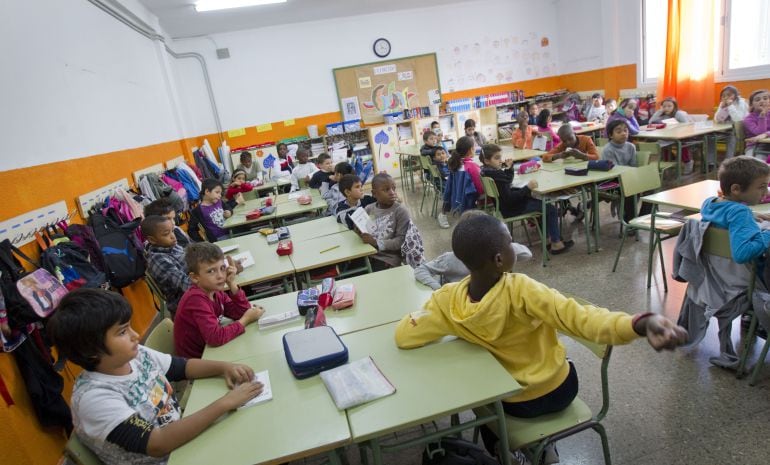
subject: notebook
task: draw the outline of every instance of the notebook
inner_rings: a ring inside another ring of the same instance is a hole
[[[232,256],[233,260],[238,261],[244,269],[248,267],[253,266],[255,263],[254,258],[249,251],[238,254]]]
[[[299,318],[300,315],[298,310],[294,309],[289,311],[271,315],[263,315],[258,321],[259,329],[266,329],[281,325],[289,322]]]
[[[221,249],[224,254],[228,253],[238,249],[239,247],[237,244],[236,245],[222,246],[220,246]]]
[[[378,368],[371,357],[364,358],[320,373],[321,378],[334,401],[338,409],[342,410],[366,403],[395,393],[396,389]]]
[[[263,384],[263,390],[261,394],[255,397],[242,405],[239,409],[247,408],[252,406],[272,400],[273,397],[270,383],[269,374],[267,370],[261,372],[255,373],[253,381],[257,381]]]

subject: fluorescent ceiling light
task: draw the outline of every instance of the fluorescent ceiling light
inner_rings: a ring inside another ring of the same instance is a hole
[[[218,10],[244,7],[271,4],[280,3],[284,3],[288,0],[199,0],[195,2],[195,8],[197,12],[211,11]]]

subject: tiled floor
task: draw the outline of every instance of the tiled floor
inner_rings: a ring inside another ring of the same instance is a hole
[[[704,465],[729,463],[756,464],[770,463],[766,429],[770,415],[770,367],[766,367],[764,380],[752,388],[745,379],[737,380],[733,373],[710,365],[707,359],[719,353],[713,324],[709,334],[699,347],[670,353],[657,353],[642,340],[614,350],[610,367],[610,411],[604,423],[608,432],[613,461],[617,465],[678,464]],[[647,240],[626,240],[617,273],[610,272],[619,243],[617,219],[611,218],[606,204],[602,209],[601,251],[587,256],[583,231],[572,231],[576,244],[571,252],[553,258],[547,267],[541,267],[539,248],[533,247],[534,258],[531,262],[517,264],[515,271],[524,273],[561,291],[575,295],[607,308],[629,312],[650,311],[662,313],[673,319],[677,318],[686,285],[669,279],[669,292],[664,294],[659,267],[654,268],[656,273],[651,289],[645,288]],[[434,219],[418,211],[421,194],[419,190],[402,195],[423,235],[426,245],[426,255],[429,259],[448,250],[452,231],[439,229]],[[562,464],[591,465],[603,463],[598,436],[589,431],[557,443]],[[568,343],[569,355],[576,363],[581,381],[580,395],[590,406],[600,406],[599,365],[590,353]],[[416,448],[387,456],[385,464],[421,464],[421,448]],[[347,455],[351,464],[359,464],[358,451],[349,446]],[[673,240],[665,243],[666,266],[669,270]],[[523,231],[517,229],[515,240],[525,242]],[[737,322],[733,335],[737,343],[740,336]],[[462,374],[462,367],[457,367],[458,376]]]

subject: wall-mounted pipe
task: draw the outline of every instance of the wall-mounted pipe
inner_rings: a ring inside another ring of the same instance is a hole
[[[223,132],[216,102],[205,58],[201,54],[194,52],[188,52],[178,53],[173,51],[166,42],[166,38],[159,34],[148,24],[124,6],[115,1],[93,0],[87,0],[92,4],[119,21],[150,40],[157,41],[162,43],[166,52],[176,59],[191,58],[197,60],[201,67],[215,123],[220,144],[224,141],[222,134]]]

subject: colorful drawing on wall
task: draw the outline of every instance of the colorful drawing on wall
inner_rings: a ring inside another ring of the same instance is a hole
[[[376,159],[379,172],[386,172],[392,175],[399,173],[399,161],[396,155],[396,150],[397,138],[394,133],[394,126],[388,125],[371,128],[374,133],[374,141],[376,153]]]
[[[392,81],[387,84],[380,84],[374,88],[371,94],[371,100],[363,102],[363,107],[367,110],[373,111],[380,114],[395,112],[410,108],[410,101],[417,95],[407,87],[399,91],[396,90],[396,81]]]
[[[361,117],[364,121],[381,121],[381,115],[391,113],[400,112],[418,105],[418,92],[415,72],[414,71],[415,65],[413,61],[407,60],[398,64],[390,64],[375,66],[368,70],[359,70],[357,76],[359,84],[358,99],[360,103]],[[371,86],[367,88],[360,85],[362,80],[368,80]]]

